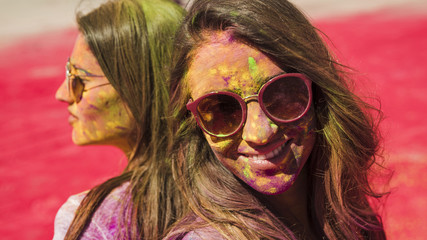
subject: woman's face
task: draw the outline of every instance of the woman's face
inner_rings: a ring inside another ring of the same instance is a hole
[[[269,119],[263,111],[257,101],[248,101],[247,106],[247,117],[244,127],[236,134],[229,137],[215,137],[205,133],[206,138],[218,160],[236,176],[258,191],[264,194],[280,194],[291,187],[309,157],[315,142],[315,121],[314,112],[312,108],[300,119],[292,123],[278,124]],[[229,91],[237,93],[243,98],[252,95],[257,94],[261,86],[272,77],[284,72],[261,52],[235,40],[226,32],[217,32],[207,35],[208,40],[195,51],[185,79],[188,85],[193,100],[213,91]]]
[[[75,101],[68,88],[69,84],[67,78],[60,86],[56,93],[56,99],[68,103],[69,119],[69,123],[73,127],[72,138],[74,143],[78,145],[98,144],[107,145],[113,145],[118,147],[125,151],[131,150],[127,139],[131,130],[132,120],[124,104],[115,90],[109,83],[108,79],[104,75],[95,57],[90,50],[83,36],[80,34],[77,38],[75,45],[70,58],[72,79],[77,74],[82,80],[84,89],[80,100]],[[95,77],[90,75],[97,75]]]

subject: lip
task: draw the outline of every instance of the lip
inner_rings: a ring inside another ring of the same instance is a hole
[[[78,120],[77,116],[74,114],[69,110],[68,111],[70,115],[68,119],[69,124],[71,125],[73,123]]]
[[[69,124],[71,125],[78,120],[77,119],[75,116],[71,115],[70,115],[68,119]]]
[[[282,142],[278,144],[274,144],[273,146],[268,148],[270,151],[256,151],[249,153],[242,154],[242,157],[249,158],[249,164],[251,168],[255,170],[262,171],[277,170],[288,153],[290,149],[290,144],[292,139],[288,139],[287,141]]]

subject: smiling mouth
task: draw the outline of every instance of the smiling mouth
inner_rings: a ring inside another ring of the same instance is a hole
[[[287,151],[286,150],[289,146],[292,141],[292,139],[288,139],[288,140],[269,152],[265,154],[254,154],[248,153],[243,155],[250,159],[252,163],[264,165],[265,164],[269,165],[274,164],[278,164],[283,158]]]
[[[286,145],[288,141],[287,141],[275,149],[270,152],[266,154],[260,155],[248,155],[249,158],[251,158],[256,161],[261,160],[267,160],[272,159],[279,155],[282,151]]]
[[[249,153],[241,155],[249,160],[249,164],[254,171],[269,172],[269,174],[273,174],[277,171],[283,168],[286,168],[287,165],[290,164],[289,160],[287,156],[289,152],[290,146],[292,142],[292,139],[288,139],[287,141],[282,144],[271,151],[265,154],[251,154]]]

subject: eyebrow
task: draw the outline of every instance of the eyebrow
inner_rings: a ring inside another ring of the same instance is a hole
[[[93,77],[103,77],[105,76],[101,75],[94,74],[87,70],[79,67],[74,64],[73,65],[70,61],[70,64],[74,69],[84,72],[86,76]]]
[[[280,75],[285,74],[287,73],[284,70],[283,72],[279,72],[279,73],[272,76],[270,76],[263,78],[257,78],[253,80],[256,82],[256,84],[260,85],[260,87],[267,82],[272,79]]]
[[[283,71],[284,72],[280,72],[277,74],[263,78],[257,78],[253,80],[260,86],[259,88],[263,87],[261,86],[263,85],[270,80],[280,75],[285,74],[287,73]],[[217,92],[232,92],[237,94],[240,95],[242,94],[242,88],[240,87],[235,89],[230,89],[226,88],[214,90],[204,92],[202,96],[210,93]],[[258,90],[259,92],[259,89]]]

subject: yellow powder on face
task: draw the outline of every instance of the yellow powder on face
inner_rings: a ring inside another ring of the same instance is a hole
[[[241,80],[244,81],[250,81],[251,80],[251,76],[249,72],[245,72],[241,74]]]
[[[98,130],[95,132],[97,137],[100,137],[104,135],[104,134],[106,134],[101,131]]]
[[[292,176],[290,175],[284,174],[280,174],[279,176],[282,180],[284,182],[288,182],[292,181]]]
[[[234,76],[232,76],[230,81],[229,82],[229,88],[232,89],[237,90],[241,89],[242,86],[241,85],[239,79],[238,79]]]
[[[273,187],[269,189],[265,192],[267,192],[271,194],[277,193],[278,189],[277,191],[277,188]]]
[[[228,76],[230,72],[228,66],[226,65],[219,65],[217,69],[219,73],[219,75],[224,76]]]
[[[267,185],[271,183],[271,180],[267,178],[256,178],[255,180],[255,184],[258,186],[263,186]]]
[[[249,180],[254,179],[254,175],[252,171],[251,170],[249,163],[249,159],[247,158],[245,158],[243,162],[244,162],[243,171],[245,177]]]
[[[211,75],[216,75],[217,73],[217,69],[212,68],[208,70],[210,71],[208,72],[210,76]]]
[[[122,122],[117,120],[116,121],[112,121],[106,122],[106,127],[112,129],[116,128],[117,127],[121,126]]]
[[[223,152],[229,148],[233,142],[233,140],[231,139],[225,139],[220,141],[214,142],[211,139],[215,138],[211,136],[207,136],[209,143],[213,149],[215,151],[219,152]],[[217,137],[216,139],[218,139]]]
[[[250,179],[249,180],[253,178],[253,176],[250,170],[246,165],[243,170],[243,173],[246,179]]]
[[[106,87],[102,89],[100,89],[97,91],[97,95],[95,99],[99,103],[101,103],[105,101],[104,99],[108,99],[115,100],[115,98],[111,98],[112,93],[110,92],[114,89],[111,89]]]

